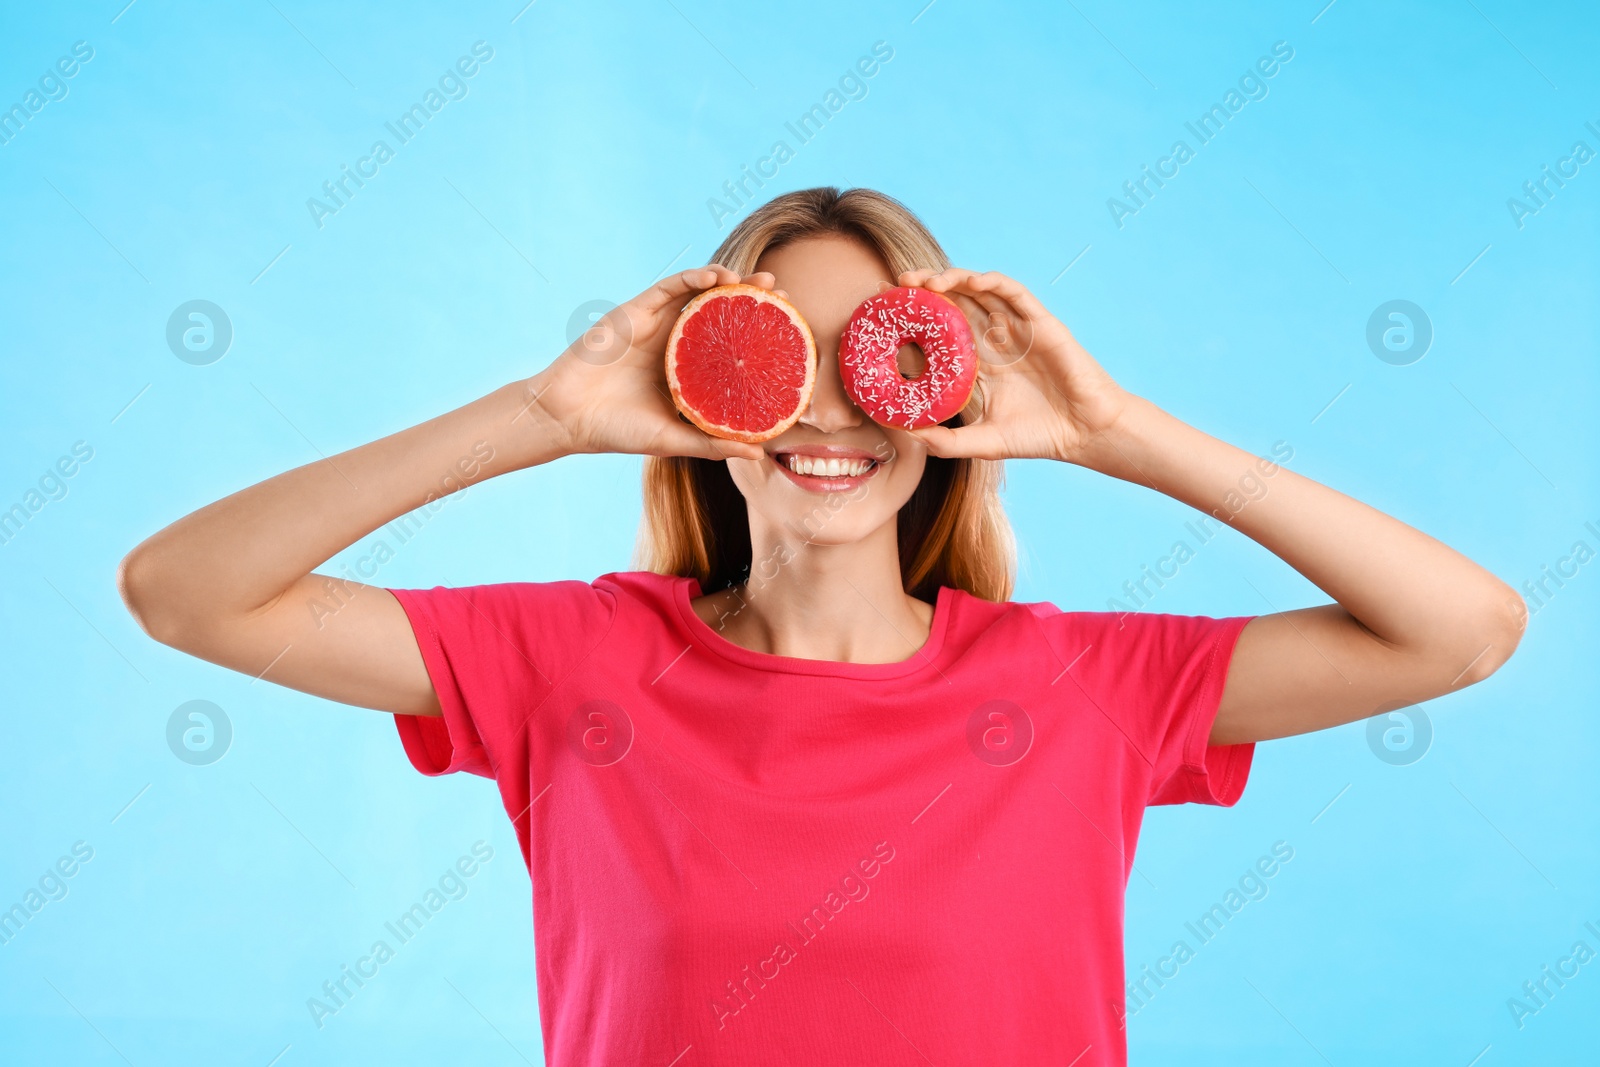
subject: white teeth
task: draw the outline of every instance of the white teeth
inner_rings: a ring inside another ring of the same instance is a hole
[[[788,454],[785,460],[790,470],[798,474],[819,477],[854,477],[865,473],[872,464],[871,460],[830,458],[826,459],[795,454]]]

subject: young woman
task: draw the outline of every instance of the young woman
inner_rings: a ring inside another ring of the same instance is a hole
[[[336,701],[394,713],[408,758],[425,775],[466,770],[495,779],[532,876],[539,1006],[547,1057],[557,1065],[1124,1063],[1122,904],[1143,811],[1148,804],[1237,802],[1258,741],[1333,727],[1483,680],[1511,655],[1521,635],[1520,598],[1490,573],[1439,542],[1338,492],[1204,434],[1118,386],[1030,292],[1006,276],[955,269],[916,217],[881,193],[827,188],[781,195],[743,220],[705,268],[669,277],[619,308],[541,372],[421,425],[250,487],[179,520],[130,552],[118,576],[127,606],[154,638],[207,660]],[[1086,611],[1011,602],[1012,549],[996,491],[1003,459],[1068,462],[1159,490],[1231,525],[1292,565],[1336,603],[1267,615],[1220,618]],[[645,454],[641,569],[578,581],[390,591],[324,576],[311,570],[377,528],[464,485],[582,452]],[[663,384],[663,344],[679,310],[697,290],[738,281],[784,292],[813,329],[821,358],[813,401],[798,425],[760,447],[707,438],[676,415]],[[860,301],[897,282],[955,298],[983,336],[980,390],[964,415],[917,433],[879,427],[848,399],[836,371],[839,338]]]

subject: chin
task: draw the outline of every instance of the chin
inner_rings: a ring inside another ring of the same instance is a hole
[[[781,521],[782,528],[797,541],[817,546],[841,546],[859,543],[894,518],[893,513],[879,514],[876,507],[870,515],[854,509],[861,508],[862,501],[853,502],[841,499],[844,507],[831,511],[825,503],[805,512],[790,514]]]

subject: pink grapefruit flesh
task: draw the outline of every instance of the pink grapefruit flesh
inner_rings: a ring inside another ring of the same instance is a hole
[[[977,361],[973,335],[963,312],[948,299],[927,289],[900,287],[885,291],[861,303],[848,324],[840,346],[840,373],[845,388],[857,405],[878,424],[915,429],[944,422],[962,409],[970,398],[976,377]],[[909,379],[900,372],[897,358],[901,346],[914,343],[926,356],[926,367],[920,375]]]
[[[665,371],[674,404],[693,424],[711,436],[756,444],[774,438],[794,424],[809,404],[816,377],[816,344],[808,326],[792,304],[768,290],[743,283],[708,289],[688,302],[672,329],[666,345]]]

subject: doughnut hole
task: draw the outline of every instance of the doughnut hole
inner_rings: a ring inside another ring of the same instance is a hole
[[[896,360],[899,372],[902,377],[909,380],[919,378],[926,371],[927,363],[927,358],[923,350],[916,343],[908,342],[898,349]]]

